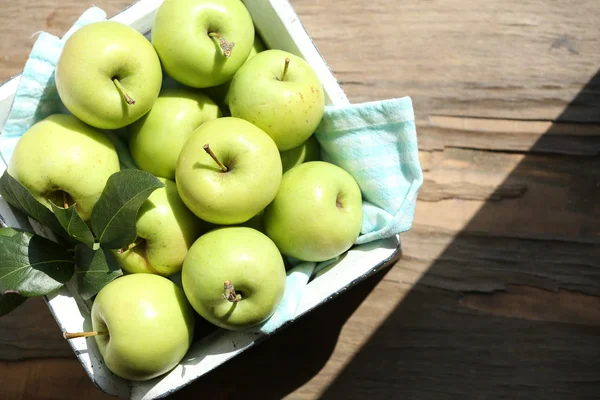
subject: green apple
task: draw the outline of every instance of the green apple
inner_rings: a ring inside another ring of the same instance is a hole
[[[130,126],[129,146],[131,154],[139,168],[160,177],[166,178],[171,180],[175,179],[175,168],[179,154],[183,146],[193,131],[206,121],[222,117],[221,111],[214,101],[204,94],[186,89],[166,89],[159,96],[150,112]]]
[[[321,161],[314,161],[301,164],[287,171],[283,176],[279,191],[271,204],[266,208],[264,220],[267,235],[273,240],[282,253],[300,260],[318,262],[328,260],[345,252],[354,244],[360,233],[362,222],[362,198],[360,189],[357,183],[349,173],[336,165]]]
[[[273,140],[264,132],[247,121],[231,117],[225,117],[206,122],[193,132],[180,153],[176,169],[176,181],[179,194],[188,208],[201,219],[219,225],[230,225],[244,223],[262,210],[275,198],[282,176],[282,168],[279,153]]]
[[[108,369],[122,378],[137,381],[148,380],[161,375],[171,370],[180,362],[187,352],[192,342],[195,322],[194,312],[181,288],[167,278],[151,274],[133,274],[119,277],[100,290],[93,303],[91,313],[92,327],[94,332],[107,333],[94,336],[101,355]]]
[[[50,200],[59,205],[76,203],[76,210],[83,220],[89,220],[93,208],[100,196],[109,177],[120,170],[118,155],[112,143],[105,134],[83,123],[72,115],[54,114],[35,124],[23,134],[17,143],[8,166],[8,173],[28,189],[37,200],[51,209]]]
[[[198,88],[204,88],[219,85],[230,79],[248,57],[252,47],[255,33],[252,19],[243,2],[236,0],[166,0],[157,10],[151,35],[151,39],[167,74],[177,81],[187,86]]]
[[[240,68],[233,78],[229,92],[229,105],[232,116],[247,120],[263,130],[272,137],[281,152],[298,146],[307,140],[313,133],[321,121],[324,111],[324,94],[322,86],[315,72],[305,60],[285,51],[272,49],[261,52],[251,59]]]
[[[68,110],[78,118],[91,126],[103,129],[117,129],[130,124],[140,118],[150,110],[159,94],[162,81],[162,72],[159,59],[150,42],[140,33],[134,29],[121,23],[110,21],[102,21],[87,25],[79,29],[67,40],[56,68],[55,76],[58,95]]]
[[[308,140],[297,147],[280,153],[282,163],[283,173],[287,172],[290,169],[304,162],[317,161],[321,160],[320,153],[320,145],[313,134]]]
[[[228,99],[228,94],[231,83],[231,79],[220,85],[203,89],[203,91],[211,97],[217,103],[222,105],[227,106],[229,102]],[[259,35],[255,33],[254,43],[246,62],[260,52],[267,50]]]
[[[165,187],[155,190],[139,210],[136,222],[137,240],[127,248],[113,252],[123,270],[129,273],[152,273],[164,276],[169,276],[180,271],[187,251],[205,228],[206,224],[196,218],[180,199],[175,182],[162,178],[158,179],[165,184]]]
[[[186,257],[182,271],[182,283],[185,294],[195,310],[208,321],[224,329],[239,330],[254,326],[266,320],[274,313],[284,294],[286,279],[286,273],[282,257],[274,243],[265,235],[251,228],[245,227],[226,227],[213,230],[200,237],[191,247]]]

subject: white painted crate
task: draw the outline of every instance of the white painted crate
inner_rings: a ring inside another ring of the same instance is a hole
[[[232,332],[219,329],[193,344],[183,361],[173,370],[167,374],[146,382],[130,382],[115,376],[105,367],[93,339],[74,339],[69,342],[85,370],[95,384],[106,393],[124,398],[141,399],[153,399],[163,397],[192,382],[266,337],[260,334]],[[316,71],[324,87],[327,105],[348,105],[348,99],[310,38],[287,0],[244,0],[258,31],[268,48],[282,49],[304,58]],[[399,236],[352,248],[338,264],[321,272],[309,282],[300,304],[296,319],[324,303],[395,260],[400,254]],[[91,303],[84,301],[68,287],[64,287],[57,292],[45,297],[48,307],[62,330],[74,332],[90,329],[89,315]],[[131,26],[146,35],[151,29],[155,13],[163,0],[140,0],[111,19]],[[14,213],[0,196],[0,216],[8,225],[31,229],[43,235],[51,234],[34,221]],[[19,75],[0,86],[0,130],[6,121],[19,81]],[[7,168],[0,159],[0,175]]]

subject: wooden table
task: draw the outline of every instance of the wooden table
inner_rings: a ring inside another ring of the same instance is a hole
[[[600,3],[596,0],[561,2],[536,0],[474,1],[293,0],[292,4],[349,97],[354,103],[410,95],[414,100],[425,180],[412,230],[402,236],[404,255],[393,267],[373,277],[267,341],[178,393],[172,398],[270,398],[483,399],[596,399],[600,390],[600,33]],[[0,322],[0,399],[106,399],[88,379],[41,300],[33,300]],[[127,0],[13,2],[0,0],[0,81],[20,72],[38,30],[62,35],[81,12],[94,3],[112,15],[129,4]]]

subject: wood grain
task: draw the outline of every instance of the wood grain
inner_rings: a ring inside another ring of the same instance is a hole
[[[431,399],[477,398],[484,399],[595,399],[600,389],[598,346],[600,339],[600,44],[597,23],[600,18],[599,1],[508,0],[504,2],[445,0],[391,2],[386,0],[331,2],[319,0],[291,0],[294,8],[351,100],[355,103],[409,95],[414,101],[425,182],[418,201],[414,227],[402,236],[404,256],[392,268],[370,279],[173,396],[182,399],[201,394],[207,398],[315,399],[392,398]],[[61,338],[43,302],[34,300],[0,321],[0,385],[4,397],[17,399],[102,398]],[[42,29],[60,35],[90,3],[73,0],[61,2],[43,0],[32,4],[0,0],[0,76],[1,81],[20,71],[33,42],[31,34]],[[124,1],[97,1],[110,16],[128,4]]]

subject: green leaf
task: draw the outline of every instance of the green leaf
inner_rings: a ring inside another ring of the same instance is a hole
[[[66,237],[68,236],[54,214],[46,207],[35,199],[35,197],[19,182],[8,174],[7,169],[0,179],[0,194],[9,204],[25,213],[42,224],[45,225],[56,233]]]
[[[1,317],[9,313],[23,303],[24,303],[27,298],[13,291],[5,291],[4,293],[0,293],[0,317]]]
[[[116,249],[124,248],[136,239],[136,221],[138,210],[154,190],[164,187],[163,183],[150,173],[135,169],[126,169],[111,175],[101,195],[92,212],[91,222],[92,228],[98,240],[105,248]]]
[[[75,257],[78,267],[76,272],[78,287],[78,292],[83,299],[88,300],[97,294],[102,288],[115,279],[123,274],[118,263],[112,254],[108,251],[102,248],[97,250],[93,250],[82,244],[78,244],[75,249]]]
[[[27,297],[44,295],[59,288],[70,279],[74,271],[74,262],[68,251],[60,245],[42,237],[25,231],[18,231],[11,236],[0,235],[0,289],[4,292],[8,290],[17,292],[21,295]]]
[[[83,243],[91,247],[94,245],[95,239],[91,231],[88,226],[79,215],[76,210],[76,206],[72,205],[66,209],[58,206],[51,202],[50,203],[54,214],[61,225],[70,236],[78,241]]]
[[[0,236],[6,236],[11,237],[15,235],[20,232],[24,232],[25,231],[16,228],[8,227],[2,227],[4,228],[0,228]]]

